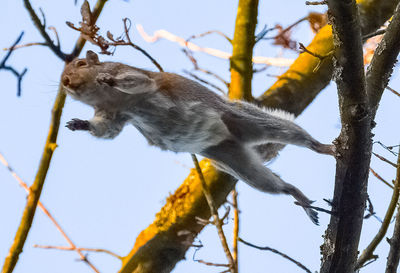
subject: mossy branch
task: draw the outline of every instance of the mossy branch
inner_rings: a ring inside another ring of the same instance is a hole
[[[232,50],[232,55],[230,59],[230,63],[231,81],[229,91],[229,98],[234,99],[243,99],[248,101],[252,101],[252,91],[251,84],[253,72],[252,55],[253,57],[253,49],[255,42],[255,29],[257,24],[258,0],[239,0],[238,10],[236,19],[234,36],[232,42],[233,49]]]

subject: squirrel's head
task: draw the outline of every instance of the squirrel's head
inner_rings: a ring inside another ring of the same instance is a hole
[[[95,87],[93,84],[95,83],[95,79],[99,69],[98,68],[101,64],[98,58],[97,54],[89,50],[86,54],[86,58],[80,59],[76,59],[69,63],[65,68],[62,75],[61,80],[65,91],[69,94],[78,99],[84,94],[88,92],[94,91]]]

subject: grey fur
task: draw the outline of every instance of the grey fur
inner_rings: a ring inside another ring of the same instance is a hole
[[[333,155],[333,146],[321,144],[301,128],[290,120],[292,116],[282,111],[273,111],[240,101],[230,101],[217,95],[198,83],[172,73],[160,73],[147,71],[119,63],[107,62],[100,63],[95,52],[88,51],[86,58],[72,61],[65,69],[62,76],[62,81],[66,91],[73,97],[95,108],[95,117],[88,121],[89,126],[83,121],[74,119],[66,125],[72,130],[88,130],[92,135],[102,138],[115,138],[127,123],[132,124],[154,145],[166,150],[199,154],[212,159],[217,167],[263,192],[291,194],[302,205],[314,223],[318,223],[317,212],[307,207],[312,203],[299,189],[285,182],[263,165],[263,159],[269,156],[264,154],[267,143],[293,144],[309,148],[317,152]]]

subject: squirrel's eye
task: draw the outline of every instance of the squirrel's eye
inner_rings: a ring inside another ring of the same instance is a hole
[[[80,67],[88,65],[87,64],[87,62],[83,60],[79,60],[78,62],[77,60],[76,67]]]

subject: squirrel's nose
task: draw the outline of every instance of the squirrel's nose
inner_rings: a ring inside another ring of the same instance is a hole
[[[63,76],[62,79],[62,83],[64,86],[68,86],[70,83],[71,82],[69,77],[67,76]]]

